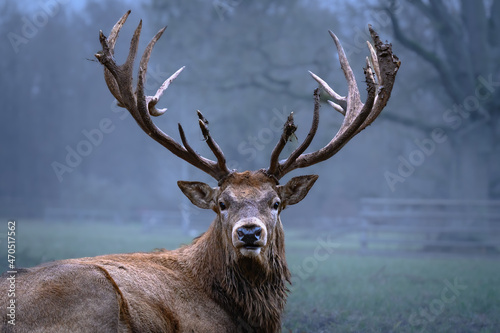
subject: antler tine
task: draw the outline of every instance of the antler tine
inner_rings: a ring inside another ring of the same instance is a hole
[[[372,44],[368,41],[366,42],[370,52],[370,58],[369,60],[367,56],[367,60],[370,61],[371,59],[371,63],[373,67],[375,74],[378,83],[380,83],[381,74],[380,73],[380,68],[378,62],[378,60],[375,49],[374,49]]]
[[[199,125],[203,136],[209,147],[215,156],[217,160],[218,168],[224,173],[229,174],[230,172],[226,165],[226,160],[224,155],[222,151],[219,146],[211,136],[207,126],[206,120],[202,114],[198,109],[197,114],[199,118]]]
[[[167,89],[172,82],[174,80],[178,77],[180,73],[184,70],[185,66],[183,66],[173,74],[166,80],[164,82],[157,91],[155,95],[153,96],[146,96],[148,97],[148,101],[147,102],[150,115],[155,116],[159,116],[163,114],[167,111],[167,108],[159,109],[158,109],[154,106],[156,105],[166,89]]]
[[[188,152],[194,155],[196,155],[196,153],[192,147],[191,147],[186,138],[185,133],[180,123],[178,123],[178,127],[179,135],[180,135],[183,146],[185,147]]]
[[[128,10],[117,22],[113,27],[108,38],[108,45],[110,46],[112,56],[114,53],[114,47],[120,31],[127,19],[131,12],[131,10]]]
[[[104,76],[106,84],[113,96],[118,102],[118,106],[125,107],[122,103],[122,97],[120,93],[118,85],[113,75],[106,66],[104,69]],[[104,54],[109,54],[112,56],[114,52],[114,49],[110,47],[106,39],[106,38],[101,29],[99,37],[101,44],[104,50],[95,54],[96,58],[102,63],[105,61]],[[114,64],[110,62],[109,66],[113,67]]]
[[[108,38],[105,37],[101,29],[100,34],[100,41],[103,48],[103,53],[109,53],[112,57],[114,54],[114,47],[120,31],[131,12],[130,10],[125,13],[113,27]],[[112,94],[117,100],[120,106],[124,107],[121,102],[122,98],[119,89],[118,85],[114,77],[109,70],[105,66],[104,73],[105,81],[109,89]]]
[[[154,96],[145,96],[144,87],[149,59],[153,48],[166,28],[161,29],[148,44],[141,58],[139,69],[137,86],[134,93],[132,86],[133,74],[133,65],[137,52],[142,25],[142,20],[138,25],[131,40],[129,54],[124,64],[118,66],[113,58],[114,48],[119,32],[131,12],[129,11],[113,26],[110,37],[106,38],[100,31],[100,41],[103,49],[95,55],[99,62],[104,65],[105,79],[109,89],[118,102],[119,106],[126,108],[131,114],[143,131],[174,154],[220,181],[226,177],[230,172],[226,166],[224,155],[213,139],[208,135],[207,143],[216,156],[217,162],[203,157],[196,153],[188,144],[181,126],[179,124],[179,131],[184,147],[158,128],[151,120],[151,116],[160,116],[168,109],[157,109],[156,105],[160,98],[171,83],[182,71],[184,67],[180,68],[161,85]]]
[[[176,79],[183,70],[184,70],[185,66],[183,66],[173,74],[166,80],[162,84],[154,96],[146,96],[146,101],[148,108],[149,114],[153,116],[159,116],[163,114],[167,111],[167,108],[162,109],[158,109],[155,107],[161,97],[166,89],[167,89],[174,79]],[[153,49],[157,42],[159,40],[166,28],[165,26],[157,33],[149,43],[146,48],[140,61],[139,74],[137,89],[138,92],[144,90],[144,84],[146,80],[146,77],[149,60]]]
[[[368,25],[369,29],[375,48],[375,53],[371,55],[372,62],[374,62],[373,66],[377,80],[378,86],[378,90],[373,109],[361,127],[356,131],[355,135],[371,124],[378,116],[386,105],[390,97],[395,80],[395,78],[401,63],[396,55],[392,54],[392,45],[383,43],[380,39],[379,35],[374,31],[371,25]],[[371,50],[373,48],[370,43]]]
[[[352,111],[359,107],[363,105],[360,98],[360,94],[358,89],[356,80],[353,72],[349,64],[348,60],[346,56],[343,48],[338,38],[331,30],[328,31],[334,42],[336,46],[339,57],[339,61],[348,85],[347,107],[345,117],[349,118]]]
[[[399,59],[392,53],[391,45],[382,43],[377,33],[369,26],[371,36],[375,45],[374,49],[369,43],[371,63],[368,57],[364,73],[367,87],[367,95],[364,105],[361,101],[359,92],[354,75],[340,42],[333,32],[329,32],[336,45],[339,56],[339,61],[348,85],[348,96],[344,97],[338,94],[323,80],[318,76],[310,72],[312,76],[327,93],[336,100],[336,102],[328,101],[334,108],[345,116],[340,128],[331,141],[325,146],[319,150],[308,154],[303,154],[316,130],[314,123],[319,120],[319,93],[315,90],[315,99],[313,123],[311,130],[301,146],[294,151],[286,161],[280,161],[276,167],[276,162],[271,161],[271,167],[266,171],[279,180],[287,173],[297,168],[304,168],[328,159],[334,155],[353,137],[373,122],[385,106],[389,98],[400,63]],[[281,152],[283,148],[280,140],[275,149],[279,147]]]
[[[287,170],[302,153],[308,148],[314,137],[317,131],[319,123],[320,96],[319,88],[314,90],[314,108],[313,119],[311,127],[309,132],[304,140],[301,145],[294,150],[287,160],[280,164],[280,170]]]
[[[277,144],[273,150],[271,156],[269,169],[267,170],[268,174],[273,175],[278,171],[280,153],[281,153],[289,139],[294,133],[298,127],[294,123],[293,112],[291,112],[286,121],[283,127],[283,132]]]
[[[118,105],[127,109],[138,123],[143,130],[146,130],[141,118],[137,110],[136,103],[136,97],[133,91],[132,84],[133,74],[132,76],[133,67],[133,63],[137,52],[139,39],[142,27],[142,20],[138,25],[131,40],[129,53],[124,64],[118,67],[114,59],[114,48],[119,32],[131,12],[129,11],[113,26],[109,39],[100,31],[99,37],[103,50],[95,54],[100,63],[105,66],[104,73],[106,83],[111,93],[118,100]]]
[[[335,92],[328,84],[328,83],[321,78],[315,74],[313,72],[309,71],[310,74],[318,83],[323,89],[326,92],[332,97],[336,99],[339,103],[343,104],[341,105],[336,103],[332,101],[328,101],[331,106],[336,110],[345,116],[345,109],[347,104],[347,100],[345,96],[342,96]]]

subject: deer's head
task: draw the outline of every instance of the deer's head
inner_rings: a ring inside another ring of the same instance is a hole
[[[282,228],[279,215],[286,206],[296,204],[304,198],[317,179],[316,175],[293,177],[285,186],[277,185],[275,179],[260,170],[255,172],[246,171],[241,173],[235,172],[226,177],[219,187],[213,188],[204,183],[179,181],[178,185],[191,202],[201,208],[214,210],[218,216],[215,222],[219,224],[219,229],[223,231],[223,238],[226,244],[231,244],[238,256],[253,258],[265,257],[268,245],[277,243],[276,234],[281,234]]]

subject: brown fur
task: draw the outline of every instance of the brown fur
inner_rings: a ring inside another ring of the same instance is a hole
[[[279,332],[281,327],[281,316],[285,305],[290,274],[285,260],[284,232],[278,213],[273,221],[265,202],[258,204],[264,198],[286,192],[261,172],[247,172],[232,175],[219,187],[199,196],[199,190],[192,202],[203,196],[202,204],[215,210],[218,215],[205,233],[188,245],[172,251],[160,251],[149,253],[120,254],[58,261],[27,269],[16,275],[16,321],[15,332],[223,332]],[[216,202],[229,191],[238,200],[232,203],[235,214],[257,216],[265,221],[269,239],[258,257],[248,257],[241,254],[231,243],[230,219],[223,220]],[[8,282],[2,275],[0,286],[3,291],[0,295],[2,326],[1,332],[9,332],[13,328],[9,323],[6,311]],[[315,181],[314,176],[304,187],[305,194]],[[286,198],[281,198],[285,207]]]

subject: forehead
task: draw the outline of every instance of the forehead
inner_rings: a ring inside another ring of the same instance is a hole
[[[220,187],[221,192],[236,197],[242,196],[249,197],[261,197],[277,193],[276,186],[274,180],[260,171],[246,171],[239,173],[234,173],[229,176]]]

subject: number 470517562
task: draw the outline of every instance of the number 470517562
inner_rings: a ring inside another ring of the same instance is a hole
[[[16,221],[9,221],[8,224],[8,237],[7,241],[8,245],[8,260],[10,270],[15,268],[15,263],[16,241]]]

